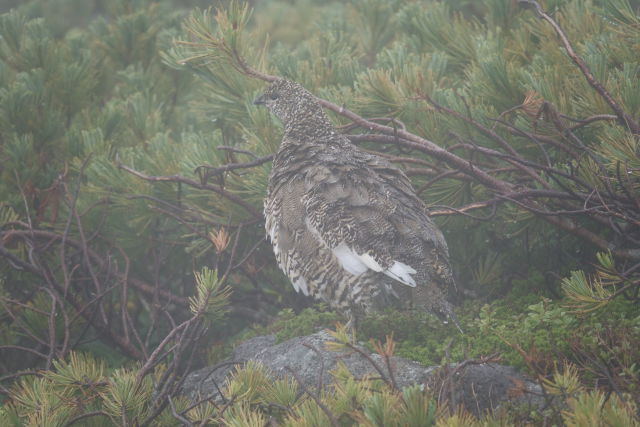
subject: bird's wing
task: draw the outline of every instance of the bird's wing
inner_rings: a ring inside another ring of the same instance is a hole
[[[302,243],[313,238],[305,227],[303,219],[304,215],[304,206],[299,202],[303,190],[301,183],[293,181],[284,183],[280,192],[270,193],[265,202],[265,226],[273,246],[274,254],[281,269],[291,280],[295,290],[309,296],[310,291],[304,273],[304,267],[307,263],[305,258],[314,255],[312,245]]]
[[[306,191],[303,200],[306,210],[306,226],[325,245],[331,250],[344,269],[356,276],[370,270],[382,273],[391,278],[408,286],[415,287],[428,244],[446,248],[442,235],[425,213],[423,204],[415,195],[408,179],[403,173],[383,159],[356,151],[348,162],[341,158],[335,162],[323,162],[308,170],[305,183]]]

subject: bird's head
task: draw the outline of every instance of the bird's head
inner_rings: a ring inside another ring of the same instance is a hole
[[[254,104],[266,106],[272,113],[282,121],[285,126],[297,126],[304,122],[312,121],[316,123],[321,123],[328,120],[315,96],[299,84],[290,80],[282,79],[277,79],[267,88],[265,92],[254,100]]]

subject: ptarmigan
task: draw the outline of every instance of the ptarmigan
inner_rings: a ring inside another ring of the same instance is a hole
[[[336,130],[313,95],[296,82],[278,78],[254,103],[264,105],[284,123],[284,136],[274,159],[264,206],[267,233],[271,240],[277,261],[297,291],[325,302],[331,307],[347,314],[351,322],[365,313],[391,307],[423,309],[455,322],[455,317],[447,297],[455,285],[449,262],[448,248],[441,232],[427,215],[425,206],[415,193],[409,180],[403,172],[383,158],[361,151]]]

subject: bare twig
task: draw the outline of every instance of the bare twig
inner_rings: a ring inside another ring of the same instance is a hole
[[[397,390],[397,386],[389,378],[385,373],[382,367],[368,354],[357,346],[348,342],[344,343],[348,348],[354,351],[367,360],[367,361],[378,373],[383,381],[388,385],[393,388]]]
[[[274,154],[258,158],[250,162],[236,163],[229,163],[218,167],[208,166],[198,166],[194,172],[199,173],[202,185],[207,184],[208,179],[214,176],[220,175],[226,172],[241,169],[247,169],[255,167],[271,161],[273,160]],[[206,170],[206,172],[202,174],[201,170]]]
[[[324,404],[318,395],[309,390],[299,376],[294,370],[287,366],[285,369],[295,378],[303,392],[307,393],[316,403],[325,414],[328,418],[330,422],[333,427],[339,427],[339,424],[335,416]]]
[[[262,214],[256,210],[253,206],[240,197],[217,186],[207,184],[199,183],[195,181],[178,175],[168,176],[151,176],[135,170],[123,164],[118,159],[117,162],[118,167],[144,180],[156,182],[173,182],[186,184],[194,188],[212,191],[224,197],[242,207],[253,216],[256,217],[261,218]]]
[[[177,413],[175,406],[175,405],[171,396],[167,397],[169,403],[172,415],[175,418],[179,421],[184,425],[187,426],[191,427],[194,425],[190,421],[183,416]]]

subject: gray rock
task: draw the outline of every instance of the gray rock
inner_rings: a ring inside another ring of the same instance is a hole
[[[335,352],[325,349],[325,342],[333,340],[327,332],[322,331],[311,335],[296,338],[277,344],[275,336],[256,337],[243,342],[236,347],[232,358],[222,364],[201,369],[188,375],[183,386],[184,392],[193,402],[209,396],[220,400],[218,388],[222,389],[227,375],[238,365],[250,360],[258,361],[264,364],[275,378],[280,378],[290,374],[289,370],[293,371],[304,386],[311,390],[316,390],[321,372],[323,385],[331,384],[332,378],[329,373],[341,359],[356,379],[368,375],[380,377],[370,360],[356,352]],[[488,410],[493,410],[505,404],[529,405],[539,409],[543,404],[540,386],[525,377],[512,367],[495,364],[479,364],[451,365],[444,370],[437,366],[428,367],[400,357],[393,357],[391,363],[396,384],[400,388],[418,384],[433,388],[441,398],[451,400],[454,405],[461,404],[472,413],[481,414]],[[388,379],[389,374],[381,356],[369,353],[366,349],[360,348],[380,367]]]
[[[484,414],[487,410],[493,411],[506,405],[526,406],[533,409],[541,409],[545,406],[545,402],[540,385],[525,377],[513,367],[491,363],[484,363],[480,364],[459,365],[453,364],[446,368],[438,371],[435,375],[428,379],[427,384],[437,390],[439,396],[449,401],[453,407],[461,404],[467,410],[476,415]]]

